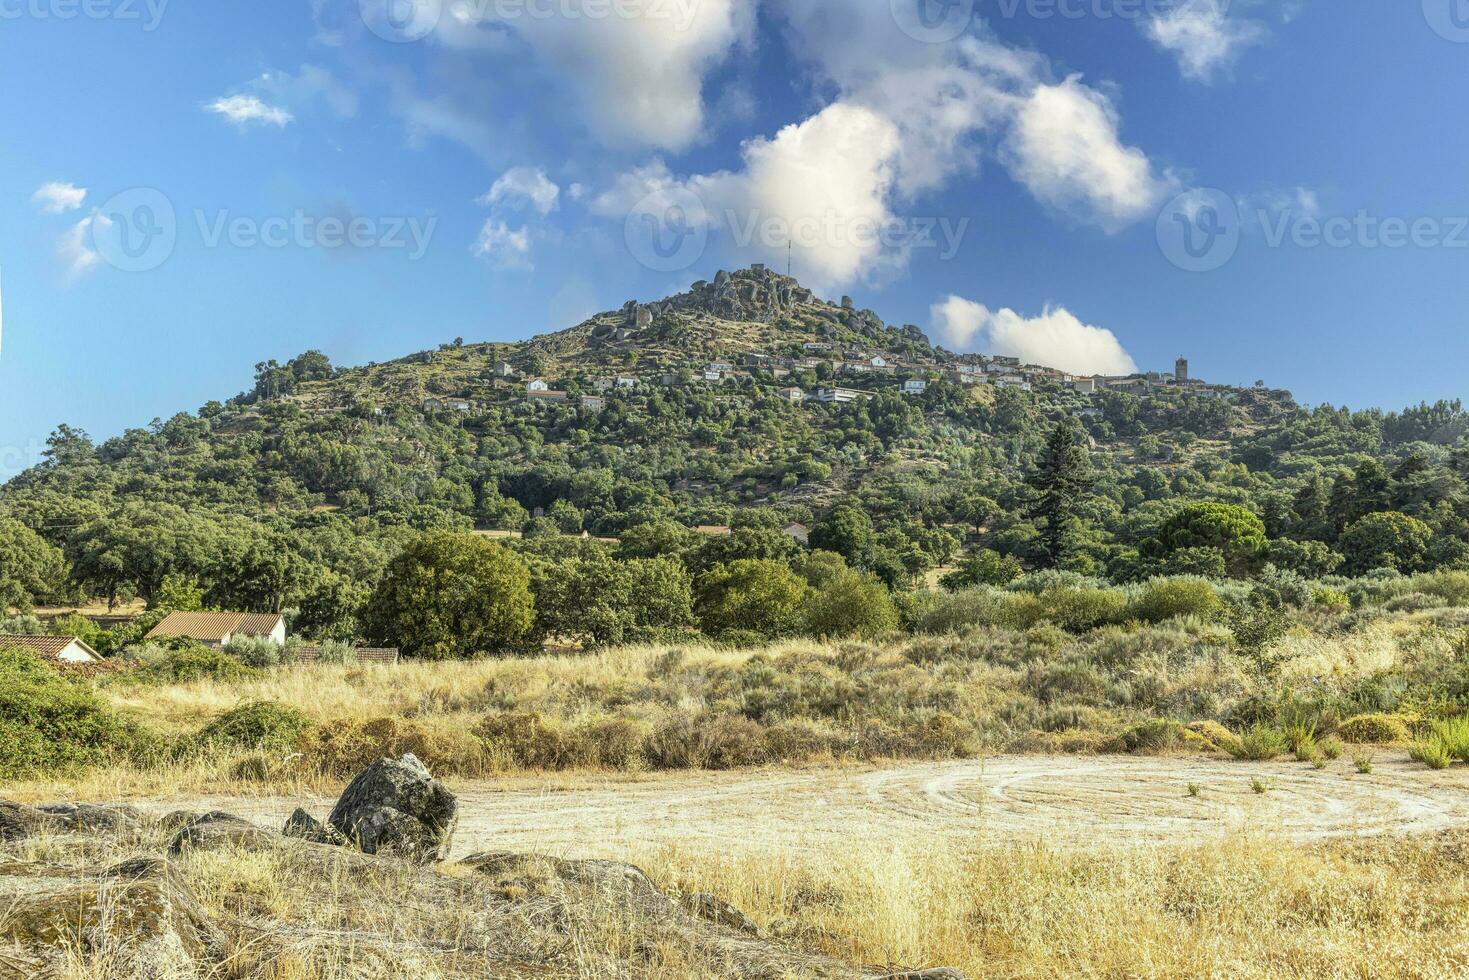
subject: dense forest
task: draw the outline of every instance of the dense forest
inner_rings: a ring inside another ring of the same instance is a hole
[[[1457,401],[1392,413],[1298,406],[1287,393],[1259,386],[1209,398],[1184,385],[1083,394],[1059,383],[1005,388],[948,381],[943,367],[958,360],[911,328],[886,327],[874,314],[801,297],[772,311],[700,306],[696,292],[658,305],[639,335],[620,338],[611,328],[643,310],[605,314],[571,330],[518,344],[451,344],[388,364],[339,369],[318,351],[258,365],[250,391],[100,442],[64,424],[51,435],[43,462],[0,488],[0,604],[19,610],[93,599],[287,612],[296,634],[319,639],[404,639],[403,608],[425,605],[412,574],[436,563],[489,562],[527,592],[502,629],[469,644],[476,650],[552,637],[597,644],[697,630],[717,636],[878,630],[908,616],[920,585],[1003,586],[1039,570],[1124,584],[1172,574],[1256,584],[1288,575],[1318,582],[1469,567],[1468,418]],[[799,353],[815,339],[923,362],[926,392],[902,395],[893,376],[862,382],[870,396],[843,404],[791,403],[781,388],[826,385],[832,374],[823,364],[780,375],[756,365],[714,384],[698,379],[706,359]],[[563,404],[528,404],[524,382],[540,376],[570,397]],[[466,652],[463,636],[418,652]],[[626,375],[637,384],[599,391],[606,375]],[[783,531],[793,522],[810,527],[809,545]],[[584,408],[576,397],[595,392],[603,404]]]

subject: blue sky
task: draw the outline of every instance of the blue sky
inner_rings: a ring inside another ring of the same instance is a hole
[[[4,279],[4,346],[0,361],[0,476],[29,463],[57,422],[77,424],[100,438],[248,388],[255,362],[320,347],[342,364],[388,359],[449,340],[518,340],[755,260],[782,264],[791,239],[797,275],[833,299],[843,294],[957,348],[1016,354],[1084,372],[1168,367],[1180,353],[1208,380],[1288,386],[1305,402],[1390,407],[1460,395],[1469,293],[1469,134],[1459,117],[1469,75],[1469,4],[1461,0],[979,0],[405,0],[268,0],[248,5],[116,0],[0,0],[0,265]]]

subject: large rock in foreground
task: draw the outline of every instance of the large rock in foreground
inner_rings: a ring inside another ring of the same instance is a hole
[[[328,825],[367,854],[390,853],[424,864],[442,861],[448,857],[458,817],[458,799],[433,777],[414,755],[406,754],[400,760],[381,759],[360,773],[345,790],[328,818]]]

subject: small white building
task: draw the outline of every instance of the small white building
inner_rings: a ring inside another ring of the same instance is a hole
[[[620,376],[616,378],[616,387],[622,389],[630,389],[638,387],[640,383],[639,379],[634,377]]]
[[[911,379],[903,382],[902,389],[902,394],[907,395],[920,395],[926,392],[928,385],[927,380]]]
[[[75,636],[25,635],[0,634],[0,649],[19,649],[29,651],[41,659],[69,663],[86,663],[101,662],[101,656],[87,644]]]
[[[528,392],[543,392],[551,390],[550,384],[543,379],[538,378],[530,381],[527,385]]]
[[[779,397],[783,400],[794,404],[804,402],[807,396],[804,390],[795,386],[782,389],[779,393]]]
[[[527,394],[527,402],[533,404],[560,404],[569,402],[570,396],[566,391],[540,390],[529,390]]]
[[[815,397],[818,402],[829,404],[843,404],[853,402],[862,398],[869,397],[868,393],[860,390],[840,387],[824,388],[818,390]]]
[[[799,523],[793,523],[788,525],[783,529],[783,533],[804,546],[809,546],[809,529],[806,525]]]
[[[597,412],[601,412],[605,407],[605,399],[598,396],[584,395],[580,397],[580,407]]]
[[[144,639],[163,639],[188,638],[214,648],[226,646],[235,639],[250,638],[266,638],[279,645],[285,645],[286,629],[284,618],[279,614],[263,614],[232,612],[172,612],[146,635]]]

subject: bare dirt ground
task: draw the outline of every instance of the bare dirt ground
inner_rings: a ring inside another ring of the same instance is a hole
[[[516,777],[496,782],[449,782],[461,802],[455,857],[486,850],[532,851],[569,857],[616,857],[634,846],[701,843],[719,848],[826,849],[917,837],[962,849],[1032,840],[1082,845],[1102,839],[1135,844],[1198,842],[1240,831],[1271,833],[1295,840],[1432,831],[1469,824],[1469,767],[1432,772],[1397,752],[1378,752],[1372,774],[1360,774],[1346,758],[1318,770],[1297,762],[1247,763],[1196,758],[1082,757],[1011,757],[862,769],[773,770],[621,776],[591,775]],[[333,800],[219,796],[144,803],[152,809],[223,809],[277,828],[298,804],[324,817]]]

